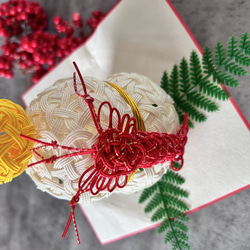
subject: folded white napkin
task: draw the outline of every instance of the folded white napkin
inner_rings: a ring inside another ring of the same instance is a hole
[[[121,72],[136,72],[147,76],[155,82],[159,83],[164,70],[170,71],[173,65],[180,62],[183,57],[189,58],[191,50],[200,51],[191,35],[171,8],[170,4],[164,0],[122,0],[99,26],[93,36],[83,45],[46,76],[36,85],[24,94],[23,99],[27,106],[37,94],[60,78],[70,77],[75,70],[71,62],[76,61],[83,75],[90,75],[104,80],[109,74]],[[180,173],[187,180],[183,187],[191,194],[187,201],[190,206],[190,210],[194,211],[247,187],[250,183],[250,133],[232,103],[228,102],[218,103],[221,111],[214,113],[209,113],[207,122],[200,124],[195,124],[195,129],[190,129],[184,158],[185,162],[184,166]],[[81,207],[101,243],[107,243],[154,226],[150,221],[150,217],[144,214],[142,206],[138,204],[139,194],[129,195],[117,195],[89,204],[82,204]]]

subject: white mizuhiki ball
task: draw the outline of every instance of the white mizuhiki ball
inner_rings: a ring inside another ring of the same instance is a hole
[[[37,98],[33,100],[26,111],[27,115],[31,122],[35,127],[37,134],[36,138],[42,141],[49,142],[56,140],[61,145],[82,148],[90,148],[96,141],[98,134],[91,116],[88,106],[81,97],[76,94],[74,89],[73,78],[59,80],[50,87],[39,94]],[[116,107],[122,116],[126,113],[133,117],[131,108],[115,89],[108,85],[106,81],[117,84],[133,99],[141,112],[146,129],[145,131],[175,134],[179,128],[179,123],[178,116],[173,104],[171,97],[155,83],[146,77],[135,73],[121,73],[109,76],[106,80],[99,80],[92,77],[84,77],[85,82],[88,94],[94,98],[94,106],[96,111],[102,102],[107,101],[111,103],[112,107]],[[49,193],[57,198],[69,200],[75,195],[78,189],[78,182],[81,175],[85,170],[93,165],[94,161],[90,155],[81,155],[57,160],[54,164],[49,164],[41,163],[27,169],[26,171],[36,184],[38,188]],[[137,171],[133,178],[129,181],[125,187],[121,189],[117,188],[111,193],[107,191],[102,191],[95,196],[88,192],[81,195],[81,202],[87,202],[107,197],[113,193],[119,193],[130,194],[150,186],[159,180],[169,167],[169,162],[155,165],[143,171]],[[43,149],[39,149],[39,153],[45,158],[49,158],[52,155],[60,155],[68,153],[60,148],[54,149],[50,146]],[[101,120],[102,129],[108,128],[109,110],[105,105],[102,109]],[[37,155],[33,154],[30,164],[41,160]],[[80,80],[77,77],[77,84],[78,92],[83,93]],[[118,123],[114,116],[113,123]]]

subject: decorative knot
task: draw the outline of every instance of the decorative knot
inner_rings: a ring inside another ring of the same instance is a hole
[[[34,141],[29,141],[24,139],[19,136],[21,133],[29,136],[34,137],[36,133],[34,127],[30,122],[24,110],[21,106],[8,100],[2,99],[0,101],[0,165],[0,184],[12,181],[13,178],[19,176],[26,168],[33,152],[30,152],[34,145]]]
[[[116,129],[111,128],[106,130],[99,136],[97,146],[96,144],[97,152],[95,157],[96,167],[98,170],[98,166],[107,166],[104,168],[100,168],[99,174],[108,178],[111,178],[123,175],[128,175],[135,171],[141,163],[145,155],[144,148],[138,144],[135,136],[127,132],[122,132]]]
[[[59,145],[56,140],[55,141],[51,141],[51,146],[54,148],[52,149],[56,149],[60,146]]]
[[[76,195],[72,197],[73,198],[69,201],[69,205],[71,206],[74,206],[79,202],[80,198],[79,199],[79,194],[77,193]]]
[[[55,155],[52,155],[51,157],[45,160],[46,164],[52,164],[59,158]]]
[[[94,102],[94,98],[89,95],[90,94],[86,94],[82,96],[85,101],[88,102],[93,103]]]

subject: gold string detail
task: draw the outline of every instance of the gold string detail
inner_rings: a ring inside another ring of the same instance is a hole
[[[120,95],[126,102],[131,108],[133,113],[133,115],[136,121],[137,130],[141,131],[145,131],[146,130],[145,127],[141,113],[138,107],[135,102],[122,88],[115,84],[107,81],[104,81],[107,83],[119,93]]]
[[[119,93],[120,95],[126,102],[131,108],[133,113],[133,115],[136,121],[136,124],[137,130],[142,131],[146,131],[142,116],[140,111],[134,100],[125,92],[122,88],[115,84],[107,81],[104,81],[107,83]],[[128,183],[133,177],[138,170],[138,169],[130,175],[127,182]]]

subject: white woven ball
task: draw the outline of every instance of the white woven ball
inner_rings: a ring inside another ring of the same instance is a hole
[[[96,141],[98,134],[93,121],[88,107],[81,97],[77,96],[74,90],[73,79],[64,79],[58,81],[52,86],[44,91],[31,103],[26,112],[32,124],[34,125],[37,132],[37,139],[47,142],[55,140],[62,145],[81,148],[90,148]],[[135,73],[121,73],[107,77],[107,81],[117,84],[135,101],[142,115],[146,130],[150,132],[155,132],[176,133],[179,128],[179,123],[177,114],[173,105],[172,99],[156,84],[146,77]],[[27,169],[26,171],[34,181],[39,189],[45,191],[58,198],[70,200],[76,193],[78,189],[78,182],[81,175],[86,169],[92,166],[94,162],[90,155],[83,155],[63,159],[59,159],[53,164],[47,164],[41,163]],[[109,101],[113,107],[117,108],[122,116],[126,113],[133,117],[132,109],[119,94],[119,93],[105,82],[91,77],[84,77],[85,84],[88,92],[94,99],[95,110],[97,111],[100,104],[105,101]],[[169,162],[158,164],[150,168],[143,171],[138,171],[123,189],[116,188],[112,193],[132,193],[150,186],[161,178],[169,166]],[[44,158],[48,158],[53,155],[59,156],[68,153],[60,148],[54,149],[51,147],[47,147],[38,151]],[[85,193],[81,195],[81,201],[97,200],[110,195],[109,191],[102,191],[94,196],[89,192]],[[109,110],[105,105],[102,109],[101,124],[104,129],[108,127]],[[30,162],[32,163],[42,160],[34,153]],[[82,87],[79,79],[77,79],[78,91],[83,94]],[[114,116],[114,124],[116,120]]]

